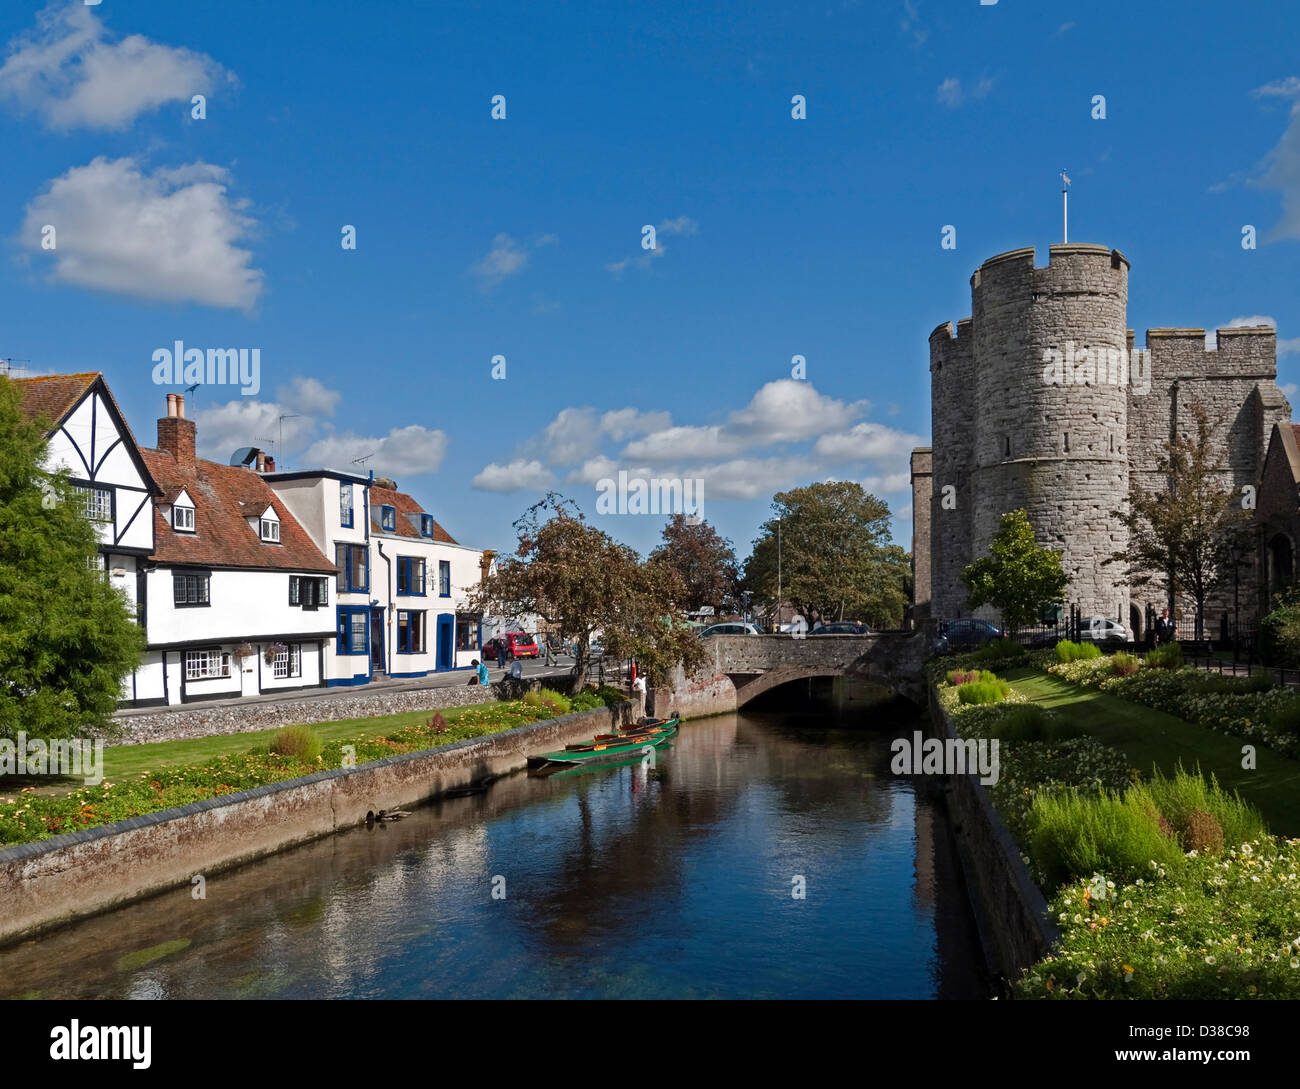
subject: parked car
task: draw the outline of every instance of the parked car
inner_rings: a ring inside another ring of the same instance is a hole
[[[810,634],[815,636],[822,635],[857,635],[870,634],[870,629],[864,624],[854,621],[840,621],[828,623],[818,623]]]
[[[933,649],[936,655],[943,655],[965,650],[972,650],[991,640],[1002,638],[1003,632],[998,627],[987,621],[974,618],[963,618],[955,620],[940,622]]]
[[[1106,646],[1121,646],[1133,641],[1132,632],[1120,622],[1106,617],[1094,616],[1081,619],[1080,641],[1091,642]]]
[[[739,622],[727,622],[712,625],[702,630],[699,634],[700,639],[718,635],[755,635],[760,634],[759,629],[751,623]]]
[[[508,632],[496,637],[483,646],[483,660],[500,660],[502,649],[507,650],[514,658],[535,658],[539,656],[539,646],[531,634],[520,632]]]

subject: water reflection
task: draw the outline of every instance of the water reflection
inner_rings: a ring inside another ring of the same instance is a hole
[[[955,870],[943,811],[921,786],[889,774],[889,739],[914,727],[914,713],[901,717],[856,709],[844,717],[770,710],[689,722],[651,767],[632,766],[550,778],[510,777],[483,793],[430,805],[400,823],[350,831],[208,879],[206,901],[183,888],[0,952],[0,996],[65,997],[977,997],[983,994],[969,914]]]

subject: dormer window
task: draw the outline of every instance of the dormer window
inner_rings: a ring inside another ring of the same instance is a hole
[[[383,504],[380,508],[380,520],[381,528],[386,531],[395,531],[395,507]]]
[[[431,515],[427,514],[420,514],[420,530],[421,536],[428,538],[433,538],[433,519]]]
[[[173,528],[177,531],[191,533],[195,532],[195,507],[177,504],[173,506],[172,517]]]
[[[273,507],[268,507],[259,520],[259,534],[261,541],[269,543],[280,543],[281,538],[280,527],[280,521]]]

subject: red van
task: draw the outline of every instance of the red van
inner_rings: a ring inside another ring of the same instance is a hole
[[[510,632],[498,636],[483,648],[485,660],[499,660],[499,650],[503,645],[516,658],[537,658],[539,654],[539,647],[532,634],[517,632]]]

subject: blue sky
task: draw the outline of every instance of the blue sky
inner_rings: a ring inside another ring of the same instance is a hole
[[[1070,240],[1114,245],[1130,257],[1130,327],[1209,326],[1267,317],[1280,329],[1279,381],[1288,389],[1300,370],[1300,11],[1203,2],[1162,5],[955,0],[710,5],[362,3],[328,0],[181,5],[165,0],[0,7],[0,146],[4,146],[0,353],[37,372],[103,370],[140,441],[149,446],[168,391],[152,384],[153,352],[172,346],[261,349],[261,393],[206,386],[197,392],[200,452],[224,461],[240,445],[273,445],[285,413],[282,467],[363,465],[396,478],[466,544],[509,548],[511,521],[549,485],[595,512],[595,480],[621,470],[704,479],[704,515],[746,555],[775,491],[827,478],[860,480],[891,504],[899,543],[910,544],[907,451],[929,438],[928,332],[969,314],[969,274],[995,252],[1060,241],[1060,170],[1070,170]],[[597,517],[601,527],[645,552],[658,541],[662,517]],[[790,379],[792,356],[806,357],[806,381]],[[642,225],[657,227],[657,250],[642,249]],[[206,119],[191,118],[192,94],[206,95]],[[1257,227],[1258,249],[1242,250],[1244,224]],[[356,226],[357,249],[341,248],[342,226]],[[946,224],[957,227],[957,249],[940,248]],[[793,95],[806,96],[806,119],[791,118]],[[41,249],[44,225],[56,226],[56,249]],[[491,118],[493,95],[505,96],[506,119]],[[505,381],[490,377],[496,355],[506,357]]]

